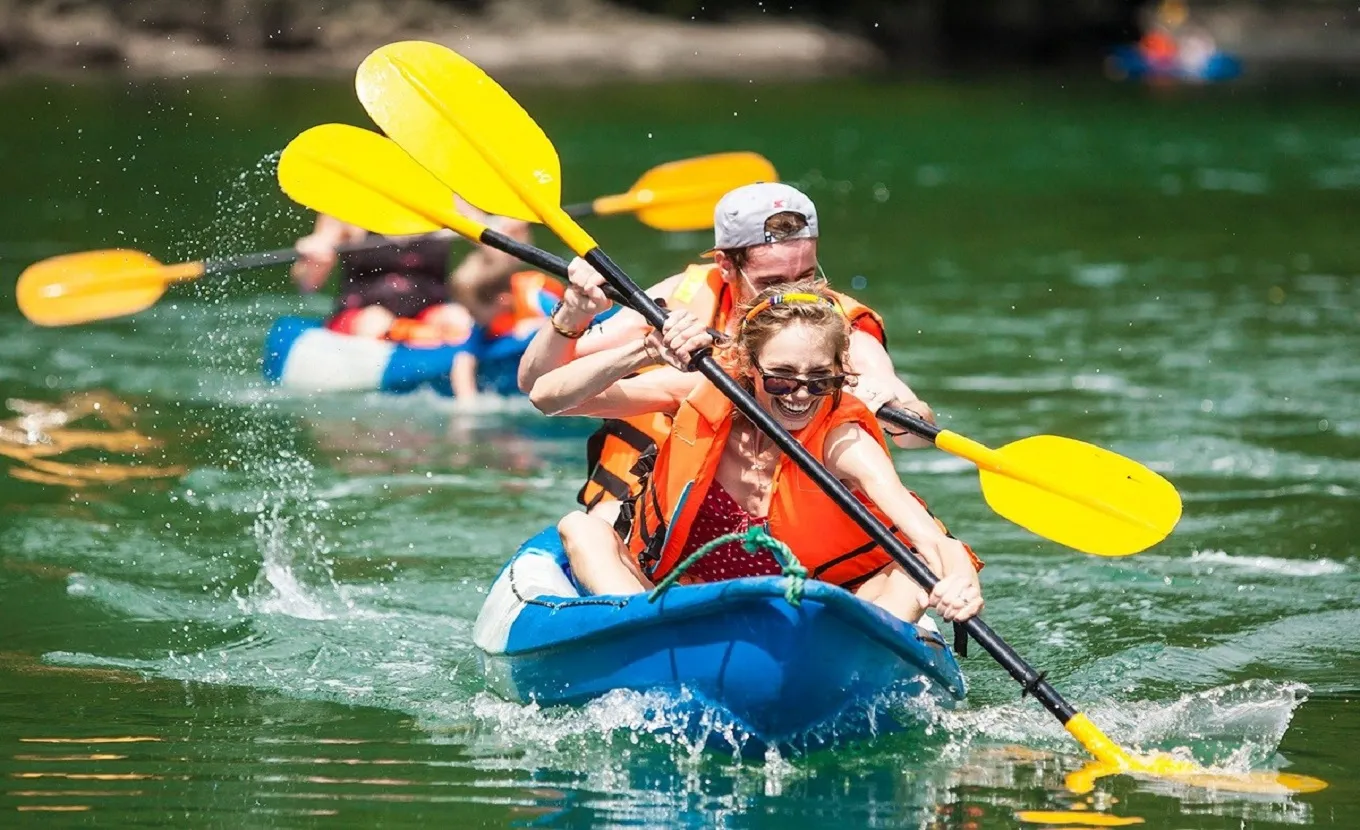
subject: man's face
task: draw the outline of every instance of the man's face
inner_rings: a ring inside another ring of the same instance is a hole
[[[715,263],[719,268],[725,281],[733,286],[738,302],[748,302],[761,291],[772,286],[818,277],[816,239],[795,239],[781,242],[757,246],[747,249],[747,261],[741,268],[737,268],[734,262],[721,251],[715,253]]]

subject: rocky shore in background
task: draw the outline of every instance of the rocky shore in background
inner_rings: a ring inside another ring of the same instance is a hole
[[[450,45],[499,77],[555,82],[675,78],[784,79],[861,73],[892,69],[1073,65],[1097,67],[1103,50],[1139,35],[1125,0],[1073,0],[1070,10],[1024,0],[997,0],[979,7],[950,0],[908,0],[847,4],[804,2],[801,7],[819,7],[836,28],[809,23],[807,16],[759,14],[760,3],[701,3],[708,20],[644,13],[621,5],[669,7],[637,0],[0,0],[0,72],[123,71],[142,76],[237,75],[346,75],[377,45],[415,37]],[[1265,0],[1190,3],[1190,19],[1209,32],[1220,47],[1240,57],[1249,73],[1276,69],[1360,71],[1360,9],[1336,0],[1288,3]]]
[[[322,76],[350,74],[366,54],[382,44],[403,39],[424,39],[449,45],[497,76],[561,82],[626,77],[637,79],[677,77],[754,78],[809,77],[872,71],[885,65],[882,52],[867,40],[792,19],[714,24],[682,21],[621,9],[602,0],[487,0],[464,3],[423,0],[141,0],[0,0],[0,69],[27,72],[121,70],[140,75],[177,77],[197,74]]]
[[[1197,23],[1213,35],[1219,47],[1238,56],[1249,69],[1253,66],[1308,69],[1360,70],[1360,4],[1352,3],[1346,6],[1324,2],[1297,3],[1290,6],[1239,2],[1191,6],[1192,14]]]

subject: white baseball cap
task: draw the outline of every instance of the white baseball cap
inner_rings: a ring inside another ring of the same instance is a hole
[[[803,238],[816,239],[819,235],[816,209],[810,198],[795,188],[785,184],[761,182],[742,186],[727,193],[715,206],[714,219],[715,240],[714,247],[705,253],[710,254],[717,250],[742,249],[786,240]],[[804,217],[807,226],[778,240],[766,232],[765,223],[772,215],[791,211]]]

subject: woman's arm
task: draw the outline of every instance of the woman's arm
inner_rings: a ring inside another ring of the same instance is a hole
[[[576,359],[541,376],[532,386],[529,396],[534,406],[547,415],[585,414],[578,409],[588,401],[599,396],[620,380],[647,367],[657,365],[660,361],[653,348],[643,337],[634,342]]]
[[[852,423],[837,427],[827,439],[825,461],[830,472],[867,496],[913,544],[929,568],[940,579],[930,596],[930,605],[938,610],[946,620],[965,620],[980,612],[983,605],[980,585],[972,558],[961,543],[945,534],[930,515],[902,484],[888,455],[875,438],[858,425]]]

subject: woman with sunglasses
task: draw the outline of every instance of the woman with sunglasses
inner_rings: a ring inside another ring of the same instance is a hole
[[[906,541],[940,579],[929,596],[876,544],[710,382],[697,373],[683,371],[694,351],[714,345],[707,327],[687,311],[673,311],[659,335],[579,359],[544,375],[532,386],[531,401],[546,414],[618,418],[657,411],[675,416],[670,435],[654,455],[644,490],[633,505],[632,527],[626,541],[605,521],[585,513],[571,513],[558,524],[575,579],[595,595],[644,592],[703,545],[720,536],[760,524],[788,546],[813,577],[842,586],[904,620],[914,622],[931,606],[947,620],[964,620],[980,612],[983,602],[976,572],[981,565],[965,546],[951,537],[898,478],[873,412],[887,400],[873,397],[866,403],[847,393],[856,380],[847,363],[850,326],[835,299],[817,282],[799,282],[762,291],[741,313],[743,321],[736,336],[716,350],[727,371],[753,393],[758,403]],[[690,565],[681,580],[699,582],[781,572],[769,553],[749,553],[732,541]],[[632,376],[641,369],[664,363],[641,384]]]

